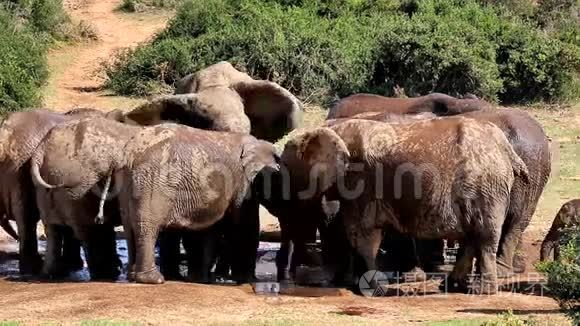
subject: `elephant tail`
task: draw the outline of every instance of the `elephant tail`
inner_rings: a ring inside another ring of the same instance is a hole
[[[14,229],[5,215],[4,217],[0,217],[0,225],[14,240],[18,241],[19,239],[17,232]]]
[[[519,176],[527,183],[529,183],[530,179],[529,178],[529,172],[527,166],[520,157],[515,151],[511,145],[509,145],[509,154],[511,161],[513,170],[515,174]]]
[[[42,177],[40,174],[39,167],[40,163],[36,160],[34,159],[32,160],[31,161],[31,173],[33,180],[36,185],[39,185],[47,189],[54,189],[58,187],[58,186],[51,185],[46,182]]]

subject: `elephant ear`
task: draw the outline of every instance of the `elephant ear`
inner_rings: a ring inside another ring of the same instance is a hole
[[[250,129],[249,121],[243,113],[243,105],[238,95],[234,92],[227,88],[213,88],[203,92],[192,94],[172,95],[161,97],[140,106],[128,113],[125,117],[127,123],[135,123],[139,125],[154,125],[166,122],[172,122],[185,125],[196,128],[210,130],[226,131],[244,133],[249,133]]]
[[[253,182],[256,176],[265,169],[268,169],[270,173],[276,173],[280,171],[279,162],[279,157],[275,148],[271,143],[262,140],[258,140],[251,136],[246,136],[244,141],[240,158],[241,162],[246,178],[249,182]]]
[[[302,106],[299,100],[287,90],[275,83],[269,81],[257,80],[236,82],[231,87],[239,94],[243,101],[245,114],[249,117],[251,124],[251,134],[260,139],[275,142],[294,129],[298,127],[301,121]]]
[[[316,190],[321,192],[325,191],[333,185],[338,177],[345,172],[350,159],[350,153],[343,140],[332,130],[328,128],[319,128],[304,132],[290,139],[286,145],[282,154],[281,160],[285,165],[298,168],[290,168],[290,173],[295,177],[303,179],[308,178],[308,183],[311,184],[314,177],[318,188]],[[302,180],[301,183],[307,182]]]

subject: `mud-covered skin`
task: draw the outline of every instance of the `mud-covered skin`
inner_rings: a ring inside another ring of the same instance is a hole
[[[503,228],[497,260],[498,266],[498,276],[507,277],[513,274],[515,268],[521,272],[525,267],[525,257],[516,257],[516,252],[520,251],[523,233],[531,221],[541,195],[547,183],[551,170],[551,157],[548,138],[540,124],[528,113],[522,110],[509,108],[494,110],[485,110],[467,113],[462,115],[480,121],[491,122],[501,129],[517,154],[527,166],[529,177],[525,179],[517,175],[512,189],[508,214]]]
[[[236,230],[241,241],[251,240],[251,244],[242,243],[243,252],[239,253],[241,259],[254,261],[257,248],[258,203],[253,200],[251,214],[241,214],[255,176],[265,168],[277,169],[277,159],[273,145],[248,135],[200,130],[173,124],[165,124],[144,129],[129,142],[123,152],[129,154],[126,167],[116,175],[116,180],[123,180],[123,188],[121,201],[124,227],[127,233],[131,269],[137,282],[157,284],[162,283],[164,279],[154,265],[154,245],[159,231],[166,228],[177,228],[187,230],[201,230],[209,228],[227,215],[240,227]],[[252,230],[251,234],[242,232],[247,228]]]
[[[127,114],[127,122],[133,122],[143,125],[154,125],[164,121],[170,121],[201,129],[209,130],[235,132],[254,135],[256,138],[274,142],[299,125],[301,119],[302,105],[298,99],[287,90],[273,82],[253,79],[247,74],[237,70],[229,63],[224,61],[209,66],[193,74],[188,75],[176,83],[175,95],[159,98],[143,105]],[[173,232],[171,236],[161,236],[159,243],[163,253],[160,260],[168,278],[181,277],[175,273],[179,268],[176,254],[168,254],[179,250],[178,232]],[[187,237],[194,238],[196,232],[189,232]],[[204,274],[200,269],[192,274]],[[200,236],[207,237],[200,232]]]
[[[238,71],[229,62],[220,62],[185,77],[176,83],[175,94],[188,94],[195,93],[199,96],[204,96],[199,102],[200,107],[211,101],[218,103],[217,107],[220,114],[224,114],[235,109],[237,113],[238,107],[242,107],[243,112],[250,122],[252,135],[259,139],[275,142],[290,131],[298,127],[301,121],[302,105],[296,97],[278,84],[264,80],[255,80],[245,73]],[[212,128],[207,128],[185,123],[187,125],[204,129],[217,130]],[[232,92],[238,96],[233,96]],[[231,129],[227,131],[236,131]]]
[[[537,206],[540,197],[547,183],[551,170],[551,157],[548,139],[540,124],[530,115],[526,112],[518,109],[506,108],[497,110],[486,109],[465,113],[460,116],[476,119],[480,121],[493,123],[500,128],[516,152],[527,166],[529,173],[529,180],[525,180],[518,176],[512,189],[509,209],[507,218],[503,228],[497,260],[498,266],[498,276],[507,277],[514,273],[514,265],[521,273],[526,265],[523,257],[517,259],[515,253],[520,251],[521,241],[524,232],[529,224]],[[428,119],[434,116],[425,113],[410,115],[400,115],[389,113],[368,112],[352,116],[351,119],[361,119],[381,121],[392,123],[399,123],[415,119]],[[327,120],[326,124],[330,126],[346,121],[346,119]]]
[[[63,115],[45,110],[17,112],[10,114],[0,125],[0,178],[2,182],[0,186],[0,210],[0,218],[15,220],[18,228],[19,236],[20,272],[26,274],[39,272],[42,265],[37,246],[36,227],[39,217],[36,201],[34,188],[30,175],[29,161],[38,145],[46,135],[53,127],[65,122],[87,116],[100,116],[104,113],[91,109],[80,108]],[[71,257],[71,260],[78,261],[78,257]]]
[[[330,199],[339,198],[341,203],[340,215],[343,222],[348,240],[365,261],[367,270],[376,269],[375,258],[382,239],[382,228],[391,227],[419,238],[434,239],[440,238],[457,239],[468,238],[481,260],[483,274],[481,292],[494,294],[497,290],[497,280],[495,259],[505,215],[509,204],[509,197],[515,174],[526,176],[528,170],[523,162],[517,155],[501,131],[495,125],[464,118],[448,118],[401,124],[387,124],[373,121],[355,120],[336,125],[330,128],[320,128],[292,138],[287,144],[283,155],[293,155],[312,167],[321,163],[327,167],[318,174],[319,191],[327,194]],[[466,276],[465,268],[459,262],[451,278],[462,281]],[[354,190],[362,182],[361,194],[349,194],[347,190]],[[413,172],[422,173],[420,178],[412,178]],[[471,262],[471,257],[466,257],[462,263]],[[381,185],[376,185],[377,180],[381,180]]]
[[[132,136],[139,131],[142,127],[131,126],[100,117],[93,117],[62,123],[51,130],[36,150],[31,160],[31,171],[33,179],[37,183],[36,191],[37,201],[47,232],[47,253],[43,273],[49,276],[59,275],[61,270],[60,244],[63,236],[58,232],[64,226],[72,228],[75,237],[82,242],[88,254],[88,263],[92,279],[114,279],[119,275],[113,227],[121,223],[118,211],[118,203],[111,201],[105,203],[105,223],[97,226],[96,217],[98,212],[103,181],[115,170],[121,168],[126,161],[123,149]],[[47,189],[42,184],[53,185],[57,187]]]
[[[362,94],[355,94],[340,100],[334,107],[330,109],[328,114],[327,119],[331,119],[348,118],[362,113],[373,112],[377,112],[395,114],[415,114],[423,112],[429,112],[441,116],[455,115],[468,112],[480,110],[486,108],[491,108],[491,104],[482,100],[476,99],[459,99],[440,93],[434,93],[423,96],[411,98],[392,98],[371,94],[360,93]]]
[[[553,259],[558,260],[560,255],[559,250],[559,243],[562,229],[575,226],[580,226],[580,199],[574,199],[563,204],[555,217],[551,227],[544,239],[542,243],[540,254],[540,260],[543,261],[549,259],[553,251]]]

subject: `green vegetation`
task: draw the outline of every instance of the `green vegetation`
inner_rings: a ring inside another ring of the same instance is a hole
[[[458,95],[471,93],[493,100],[515,103],[542,101],[567,101],[579,96],[580,49],[578,45],[578,4],[573,0],[565,0],[553,5],[554,0],[520,0],[491,1],[459,0],[375,0],[371,1],[349,0],[189,0],[184,2],[166,30],[150,43],[120,54],[116,61],[107,67],[108,85],[115,92],[127,95],[147,95],[165,91],[182,76],[219,61],[227,60],[256,77],[276,81],[306,101],[320,103],[356,92],[371,92],[393,96],[394,88],[402,88],[407,95],[413,96],[435,91]]]
[[[73,26],[63,9],[61,0],[19,0],[15,1],[0,1],[0,115],[12,111],[37,105],[40,103],[40,88],[48,76],[46,60],[46,54],[49,46],[55,41],[70,41],[76,35],[90,37],[90,28],[85,24]]]
[[[580,324],[580,227],[575,227],[563,231],[564,236],[561,238],[560,249],[561,256],[559,261],[556,261],[540,264],[539,269],[547,274],[548,280],[548,287],[551,293],[559,302],[561,307],[572,320],[575,325]]]

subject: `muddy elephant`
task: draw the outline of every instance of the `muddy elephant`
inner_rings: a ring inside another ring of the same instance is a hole
[[[360,93],[342,99],[333,106],[329,111],[327,119],[335,119],[351,117],[358,114],[370,112],[384,112],[394,114],[415,114],[425,112],[430,112],[439,116],[446,116],[481,110],[485,108],[492,108],[491,104],[485,101],[477,99],[458,99],[445,94],[437,93],[433,93],[423,96],[411,98],[392,98],[371,94]]]
[[[32,179],[36,186],[36,199],[46,229],[47,241],[47,250],[43,272],[46,276],[55,277],[62,275],[62,245],[63,229],[67,227],[72,229],[74,236],[82,242],[87,258],[91,279],[116,279],[119,274],[119,264],[116,249],[114,226],[121,224],[118,204],[115,200],[109,201],[101,196],[113,186],[118,189],[120,185],[112,185],[110,179],[113,171],[123,166],[125,159],[123,149],[128,140],[141,129],[101,117],[88,117],[59,124],[50,130],[35,151],[31,159],[30,168]]]
[[[529,114],[523,110],[511,108],[504,108],[500,109],[486,109],[465,113],[460,116],[476,119],[483,122],[491,122],[500,128],[518,155],[525,163],[529,172],[529,181],[518,176],[512,190],[508,214],[503,230],[497,259],[499,277],[507,277],[513,274],[514,266],[521,271],[525,268],[524,258],[516,259],[516,254],[521,243],[523,233],[529,224],[534,213],[540,197],[547,183],[551,170],[551,157],[548,138],[540,124]],[[352,116],[351,118],[383,121],[391,123],[400,123],[406,120],[434,118],[431,114],[398,115],[390,113],[373,113],[369,112]],[[327,126],[343,122],[346,118],[327,121]]]
[[[116,173],[115,180],[122,180],[123,188],[121,200],[123,223],[127,236],[132,279],[140,283],[159,284],[165,280],[155,267],[154,256],[155,240],[160,230],[172,228],[187,230],[205,230],[220,221],[231,217],[236,226],[235,232],[239,245],[235,263],[245,278],[253,276],[254,271],[249,269],[254,267],[258,242],[259,222],[257,198],[252,198],[254,178],[264,171],[278,169],[278,159],[273,145],[249,135],[200,130],[173,124],[166,124],[146,128],[134,137],[123,151],[129,155],[126,167]],[[247,280],[237,279],[242,282]]]
[[[350,244],[363,259],[367,270],[376,270],[376,257],[382,238],[382,230],[388,226],[418,238],[435,239],[461,239],[468,242],[470,250],[456,265],[451,277],[460,288],[465,290],[467,276],[474,256],[479,258],[482,275],[480,283],[472,290],[483,293],[495,293],[497,289],[496,255],[514,181],[516,175],[527,176],[527,168],[511,146],[500,129],[492,124],[459,117],[435,119],[402,124],[392,124],[363,120],[352,120],[327,128],[320,128],[297,135],[287,143],[282,156],[288,155],[304,162],[317,193],[321,193],[329,201],[339,200],[338,219]]]
[[[540,260],[543,261],[547,260],[552,252],[554,260],[558,260],[560,255],[559,248],[562,229],[567,228],[580,226],[580,199],[575,199],[569,201],[562,205],[562,206],[556,215],[550,229],[544,239],[542,243],[540,254]]]
[[[163,97],[141,106],[126,115],[128,121],[144,125],[154,125],[164,121],[170,121],[197,128],[209,130],[235,132],[253,135],[259,139],[274,142],[299,125],[302,108],[302,104],[287,90],[272,82],[252,79],[248,74],[238,71],[229,62],[220,62],[185,77],[176,83],[176,95]],[[167,232],[160,234],[161,269],[166,279],[181,279],[178,263],[178,255],[180,239],[179,232]],[[190,272],[190,278],[195,281],[206,282],[205,278],[192,277]],[[204,271],[199,270],[192,273],[206,275]],[[206,232],[199,236],[209,239]],[[188,238],[193,238],[191,232]]]
[[[108,118],[115,119],[119,116],[119,111],[113,111],[106,113],[87,108],[78,108],[63,114],[42,110],[37,110],[12,113],[1,122],[0,129],[0,178],[2,182],[0,186],[0,217],[3,226],[8,224],[8,220],[15,220],[18,228],[20,268],[20,273],[27,274],[38,272],[42,266],[42,262],[38,252],[36,228],[39,220],[34,188],[30,175],[29,162],[36,148],[48,132],[55,126],[68,121],[88,116],[99,116],[104,115]],[[66,252],[71,254],[68,260],[71,264],[72,269],[83,268],[78,263],[80,259],[80,253],[77,245],[67,240]]]
[[[142,125],[153,125],[163,121],[170,121],[202,129],[250,133],[259,139],[275,142],[300,124],[302,105],[298,99],[287,90],[273,82],[253,79],[248,75],[237,70],[227,62],[221,62],[186,77],[177,83],[176,95],[164,97],[136,108],[127,114],[128,119]]]

